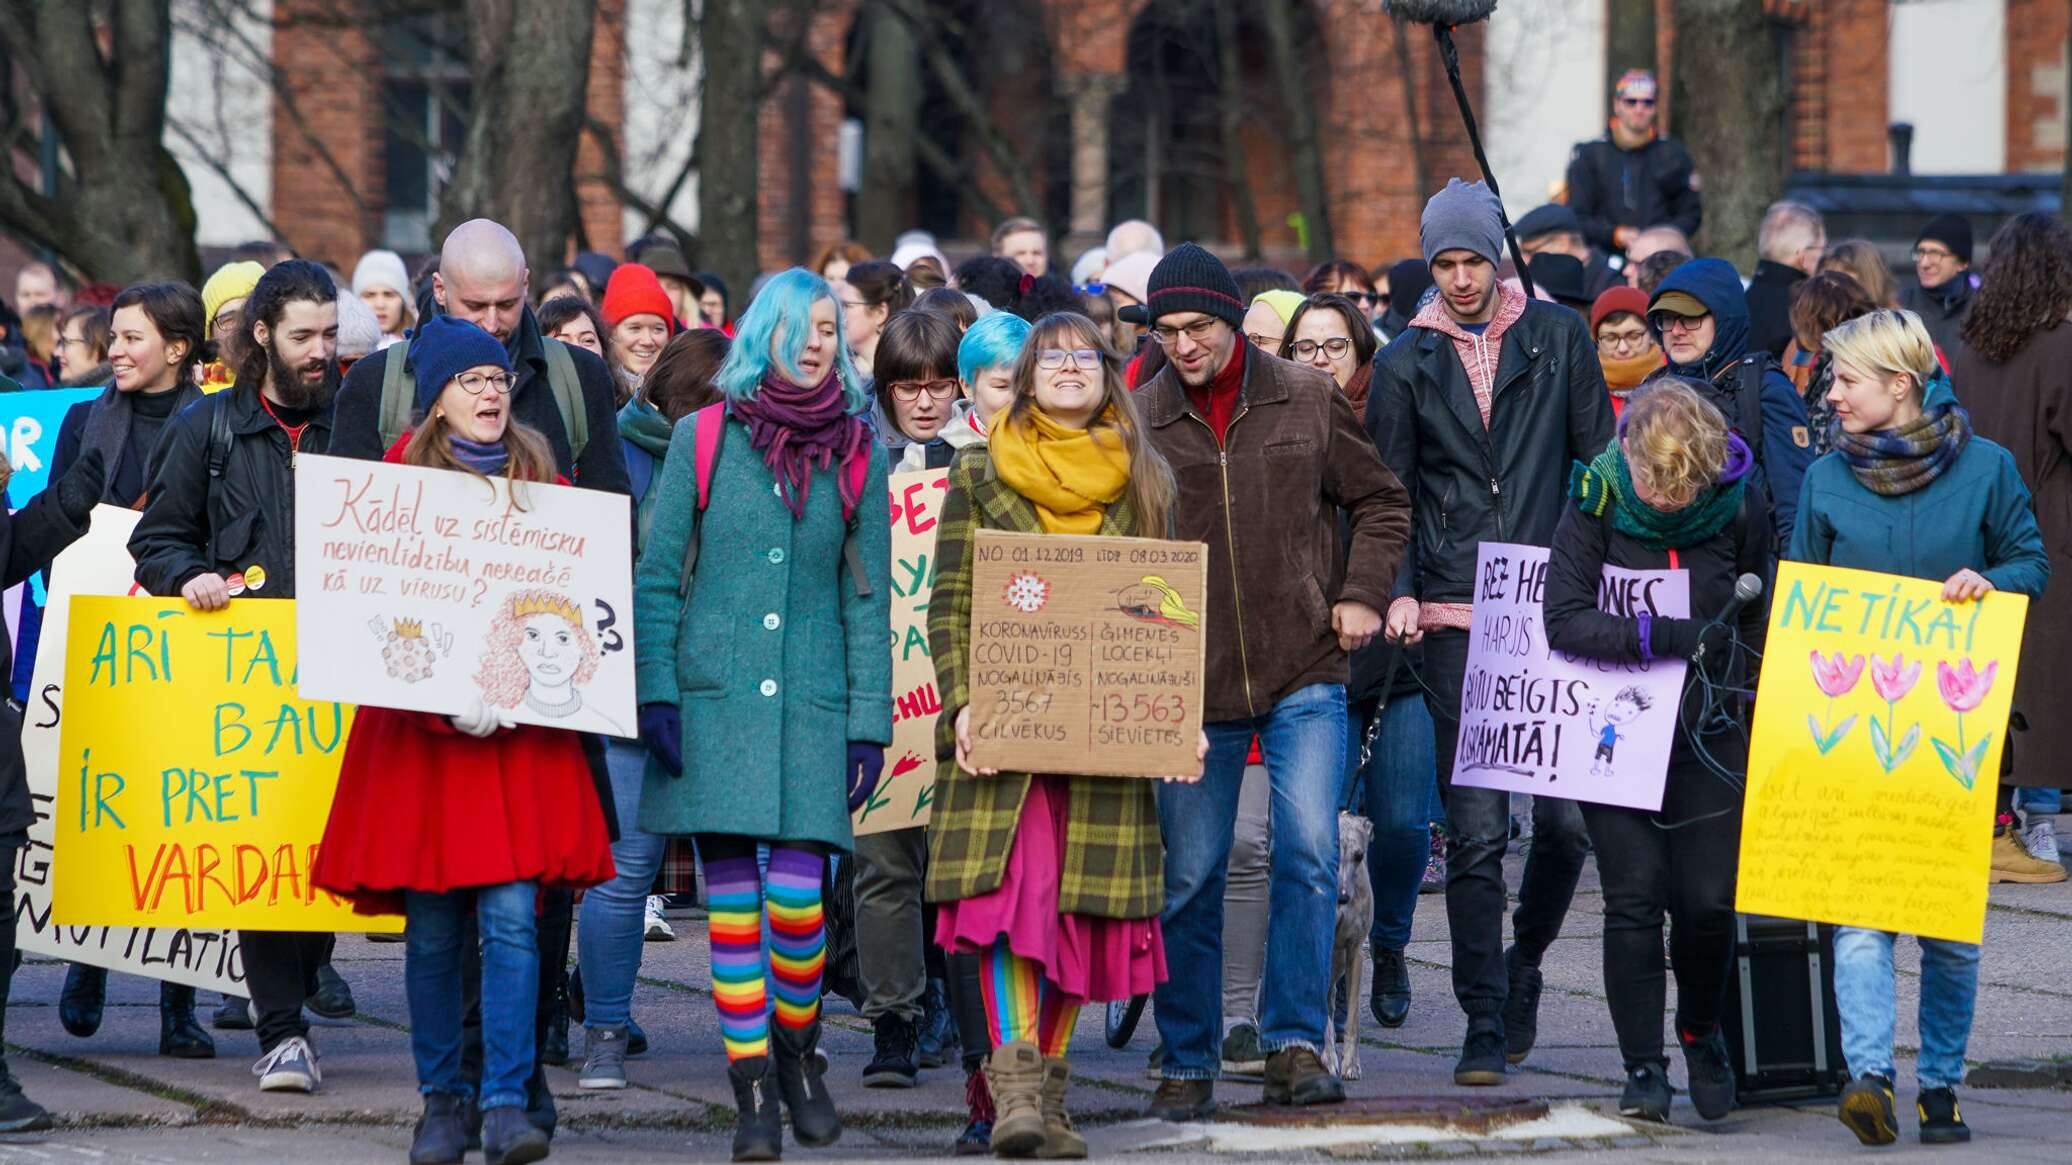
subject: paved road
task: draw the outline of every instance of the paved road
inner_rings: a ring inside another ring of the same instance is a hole
[[[1804,1162],[1853,1159],[1862,1151],[1833,1118],[1833,1105],[1755,1108],[1705,1126],[1679,1097],[1671,1128],[1631,1126],[1610,1117],[1622,1079],[1602,992],[1599,955],[1603,905],[1591,870],[1562,937],[1548,956],[1539,1046],[1503,1089],[1456,1090],[1449,1079],[1463,1024],[1450,996],[1444,905],[1436,895],[1421,899],[1411,957],[1417,1003],[1409,1023],[1393,1032],[1366,1027],[1356,1098],[1503,1096],[1550,1103],[1551,1115],[1504,1138],[1373,1125],[1267,1130],[1231,1124],[1182,1128],[1137,1120],[1152,1087],[1141,1071],[1154,1036],[1149,1017],[1128,1049],[1109,1051],[1092,1010],[1084,1017],[1074,1060],[1081,1077],[1073,1103],[1100,1156],[1155,1150],[1169,1160],[1314,1159],[1532,1154],[1543,1161],[1599,1159],[1609,1151],[1628,1162]],[[326,1089],[307,1099],[259,1093],[248,1069],[257,1049],[249,1033],[220,1033],[218,1060],[174,1061],[156,1056],[156,985],[128,977],[112,980],[107,1022],[91,1041],[68,1037],[53,1012],[63,967],[33,960],[18,972],[6,1026],[11,1062],[32,1096],[64,1117],[62,1129],[32,1137],[0,1137],[0,1162],[394,1162],[402,1159],[417,1108],[401,981],[402,947],[349,938],[340,942],[337,962],[359,996],[360,1015],[316,1033]],[[629,1068],[634,1087],[618,1093],[584,1093],[568,1070],[552,1076],[564,1122],[553,1159],[572,1162],[726,1161],[732,1109],[720,1056],[702,921],[677,921],[679,942],[648,945],[635,1007],[656,1048]],[[1992,895],[1971,1059],[2072,1056],[2072,882],[2049,887],[1997,887]],[[793,1160],[840,1161],[943,1156],[961,1123],[962,1074],[939,1069],[910,1091],[864,1090],[856,1078],[871,1048],[868,1026],[838,1000],[828,1018],[835,1093],[850,1127],[836,1151],[791,1150]],[[1950,1162],[2072,1162],[2072,1090],[1969,1090],[1963,1108],[1978,1137],[1969,1147],[1930,1151],[1908,1140],[1884,1155]],[[1911,1110],[1916,954],[1903,942],[1900,1023],[1902,1105]],[[1227,1104],[1257,1100],[1256,1085],[1228,1081],[1219,1093]]]

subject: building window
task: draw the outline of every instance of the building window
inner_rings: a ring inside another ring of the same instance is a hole
[[[402,253],[419,253],[431,250],[431,233],[447,183],[466,132],[466,115],[471,99],[471,83],[464,50],[464,26],[457,13],[429,13],[391,22],[384,31],[384,140],[385,182],[384,246]]]

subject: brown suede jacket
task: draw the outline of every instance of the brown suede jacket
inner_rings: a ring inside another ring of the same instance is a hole
[[[1265,354],[1245,343],[1245,381],[1223,444],[1196,410],[1171,364],[1138,389],[1136,397],[1155,445],[1171,465],[1178,483],[1176,538],[1209,544],[1205,720],[1218,721],[1263,716],[1285,697],[1308,684],[1348,682],[1350,667],[1332,625],[1332,605],[1353,600],[1384,614],[1410,531],[1409,494],[1383,462],[1328,374]],[[1350,524],[1350,553],[1340,543],[1341,510]]]

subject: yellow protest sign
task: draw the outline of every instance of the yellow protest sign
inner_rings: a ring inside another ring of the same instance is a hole
[[[297,693],[296,609],[293,600],[239,599],[215,614],[195,612],[182,600],[80,596],[71,601],[54,825],[56,836],[54,915],[65,926],[204,926],[296,931],[400,929],[400,919],[369,919],[310,881],[352,719],[351,706],[302,700]]]
[[[874,794],[852,814],[852,830],[858,836],[927,824],[936,771],[934,734],[941,706],[928,639],[928,612],[936,571],[935,550],[942,504],[947,488],[947,470],[937,469],[894,474],[888,478],[890,493],[892,588],[891,624],[894,712],[893,742],[886,752],[885,768]]]
[[[1975,943],[1982,938],[1994,802],[2027,605],[2025,596],[1995,593],[1976,603],[1941,602],[1942,582],[1789,562],[1778,567],[1750,752],[1736,907],[1741,912],[1820,921]]]

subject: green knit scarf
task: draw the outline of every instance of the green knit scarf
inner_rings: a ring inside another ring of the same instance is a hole
[[[1639,499],[1619,443],[1615,438],[1590,464],[1573,463],[1569,489],[1579,508],[1589,515],[1601,517],[1609,513],[1614,528],[1652,550],[1690,547],[1707,540],[1731,522],[1742,503],[1745,477],[1707,487],[1691,504],[1672,512],[1659,511]]]

